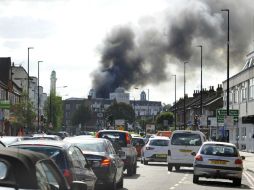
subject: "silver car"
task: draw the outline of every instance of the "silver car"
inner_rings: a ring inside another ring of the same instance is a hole
[[[221,142],[205,142],[200,148],[197,154],[193,153],[195,156],[193,165],[194,169],[193,178],[193,183],[199,183],[199,177],[226,179],[233,180],[233,184],[236,186],[240,186],[242,177],[243,165],[242,160],[246,159],[244,156],[240,156],[237,148],[234,144]]]

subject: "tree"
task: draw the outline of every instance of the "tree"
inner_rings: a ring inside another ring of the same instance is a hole
[[[133,109],[129,104],[123,103],[122,102],[118,103],[115,100],[112,105],[108,107],[105,111],[105,117],[107,121],[111,123],[112,126],[114,121],[114,120],[119,119],[124,119],[126,121],[131,123],[135,121],[135,113]]]
[[[87,121],[88,122],[91,118],[91,111],[87,105],[84,104],[86,103],[82,103],[78,109],[77,110],[72,116],[72,117],[71,121],[73,125],[76,125],[81,124],[83,127]]]
[[[53,128],[49,130],[58,131],[59,131],[62,126],[63,114],[63,106],[62,97],[58,96],[56,96],[53,92],[47,99],[46,103],[45,104],[44,109],[46,114],[47,120],[47,126],[49,126],[51,122]]]
[[[163,112],[168,112],[172,106],[170,105],[172,104],[163,104],[163,109],[162,107]]]
[[[14,105],[11,105],[10,111],[15,117],[15,119],[12,124],[16,129],[27,126],[29,127],[28,130],[30,131],[35,129],[35,127],[34,123],[36,119],[36,114],[32,104],[29,100],[27,103],[27,95],[24,93],[21,95],[20,102]]]
[[[173,123],[174,115],[172,112],[161,112],[156,118],[156,126],[158,130],[165,130],[167,129],[169,125]],[[167,121],[168,125],[168,126],[166,125],[165,127],[165,123],[163,122]]]

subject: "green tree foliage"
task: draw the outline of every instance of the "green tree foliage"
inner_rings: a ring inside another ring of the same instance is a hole
[[[86,105],[84,104],[86,103],[82,103],[75,113],[72,116],[72,117],[71,121],[73,125],[76,125],[81,124],[83,127],[91,118],[92,117],[90,108]]]
[[[134,122],[135,118],[135,114],[133,109],[131,105],[125,103],[119,102],[121,103],[117,103],[115,100],[112,105],[108,107],[105,111],[105,117],[108,123],[109,122],[113,125],[114,120],[119,119],[124,119],[126,121],[131,123]]]
[[[45,107],[44,107],[47,119],[47,127],[51,123],[53,127],[54,128],[50,129],[48,130],[59,131],[62,126],[63,114],[63,106],[62,97],[58,96],[56,96],[53,92],[47,99],[46,104],[45,102]]]
[[[172,106],[170,105],[172,104],[163,104],[163,112],[168,112]]]
[[[164,121],[167,120],[169,125],[173,123],[174,115],[172,112],[161,112],[156,118],[156,124],[157,130],[167,130],[168,128],[168,126],[164,126]]]
[[[34,124],[36,120],[36,114],[32,104],[29,100],[27,104],[27,96],[26,94],[22,94],[20,100],[20,102],[14,105],[11,105],[11,106],[10,110],[12,115],[15,117],[15,121],[11,124],[16,128],[23,127],[28,127],[28,130],[34,130],[35,126]]]

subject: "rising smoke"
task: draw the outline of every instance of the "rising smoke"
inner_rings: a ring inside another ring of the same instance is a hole
[[[200,66],[200,53],[196,45],[203,45],[204,50],[203,55],[207,69],[217,69],[218,73],[226,68],[226,50],[227,28],[227,14],[220,11],[226,8],[230,9],[230,63],[232,67],[242,67],[242,63],[245,56],[250,50],[251,40],[251,32],[253,32],[250,13],[254,10],[252,0],[245,0],[241,1],[237,0],[204,0],[206,1],[192,0],[188,1],[182,0],[183,5],[176,8],[172,6],[165,12],[165,16],[161,19],[165,20],[163,28],[157,26],[151,27],[141,27],[137,33],[131,26],[121,26],[114,28],[109,36],[105,39],[101,52],[101,64],[99,69],[93,73],[93,87],[96,91],[97,97],[108,97],[109,93],[114,91],[119,86],[129,89],[133,86],[143,86],[147,84],[158,84],[166,80],[171,75],[168,63],[182,64],[183,61],[189,60],[191,70],[188,72],[190,77]],[[180,73],[182,66],[177,67]],[[180,1],[170,1],[170,3],[176,2]]]

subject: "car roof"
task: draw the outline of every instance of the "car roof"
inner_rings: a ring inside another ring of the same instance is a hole
[[[98,133],[105,132],[115,132],[126,133],[130,133],[128,131],[118,130],[104,130],[106,129],[98,131]]]
[[[153,136],[155,137],[148,139],[150,140],[154,140],[158,139],[163,140],[170,140],[170,138],[169,137],[161,136]]]
[[[209,141],[205,142],[204,141],[203,145],[219,145],[232,146],[236,147],[236,145],[231,143],[225,142],[210,141]]]
[[[87,138],[73,137],[67,137],[62,140],[67,142],[74,143],[80,143],[90,141],[104,142],[108,140],[107,139],[101,138]]]
[[[199,134],[204,135],[201,131],[197,131],[185,130],[177,130],[173,131],[172,135],[176,133],[186,133]]]
[[[18,142],[11,144],[11,146],[26,145],[38,145],[43,146],[43,145],[47,146],[51,146],[60,148],[67,149],[70,145],[71,147],[71,143],[69,143],[65,141],[56,141],[50,140],[44,139],[46,140],[42,139],[44,140],[26,140]]]

